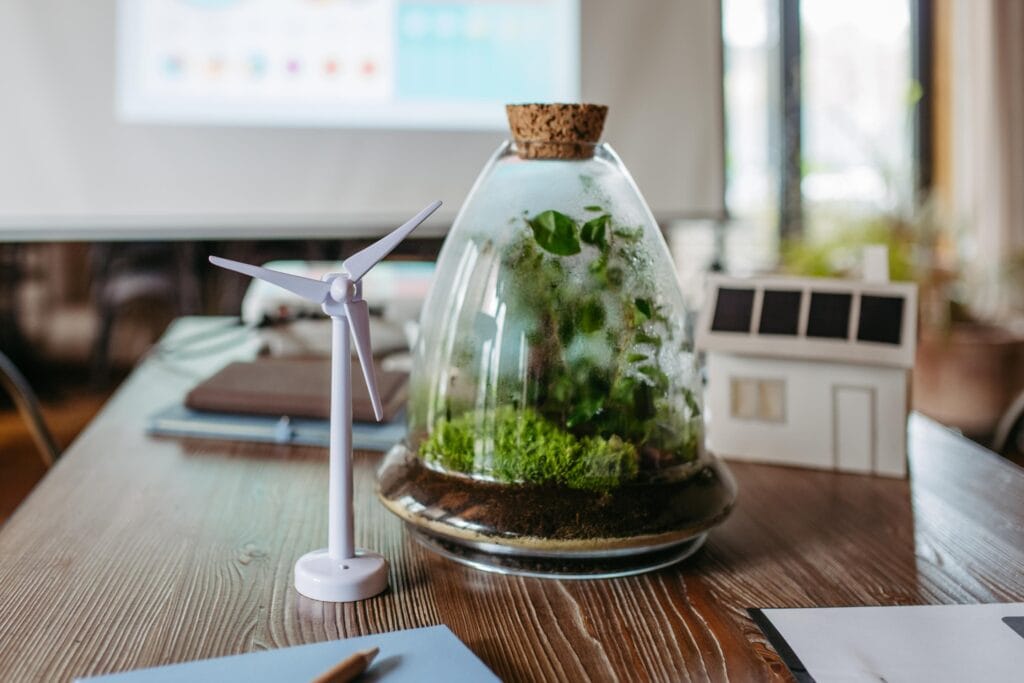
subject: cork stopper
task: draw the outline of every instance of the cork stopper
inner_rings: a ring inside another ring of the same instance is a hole
[[[593,156],[595,145],[600,138],[608,108],[607,106],[594,104],[552,104],[529,104],[507,105],[506,109],[511,131],[520,157],[526,159],[585,159]]]

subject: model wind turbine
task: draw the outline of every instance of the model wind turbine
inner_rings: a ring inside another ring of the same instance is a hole
[[[295,565],[295,587],[301,594],[317,600],[331,602],[349,602],[369,598],[385,590],[388,582],[387,562],[381,554],[354,548],[352,461],[352,428],[351,371],[349,330],[354,340],[376,419],[381,420],[383,412],[377,387],[371,346],[368,305],[362,296],[362,277],[388,254],[442,204],[436,200],[403,225],[370,246],[342,262],[342,272],[327,274],[320,281],[212,256],[209,260],[215,265],[267,281],[321,306],[332,321],[332,343],[329,472],[329,547],[308,553],[300,558]]]

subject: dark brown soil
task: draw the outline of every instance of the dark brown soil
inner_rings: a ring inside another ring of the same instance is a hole
[[[735,485],[730,475],[715,463],[710,463],[689,479],[676,482],[635,484],[621,487],[609,493],[598,493],[550,485],[505,484],[477,481],[465,477],[446,475],[425,467],[414,457],[392,454],[380,474],[380,495],[391,501],[414,500],[427,510],[425,517],[435,522],[446,523],[458,528],[469,528],[500,537],[529,537],[564,540],[620,538],[704,528],[720,520],[729,512],[735,497]]]

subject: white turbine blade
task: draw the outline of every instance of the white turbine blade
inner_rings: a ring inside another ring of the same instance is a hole
[[[307,300],[317,303],[323,303],[327,297],[331,288],[330,283],[260,267],[215,256],[210,256],[208,260],[215,265],[260,279],[285,289]]]
[[[376,419],[380,421],[383,416],[382,404],[378,389],[375,372],[372,349],[370,341],[370,325],[368,307],[366,300],[345,301],[345,310],[364,376]]]
[[[432,214],[443,202],[436,201],[426,207],[404,224],[370,246],[351,256],[343,262],[343,267],[353,281],[358,281],[375,265],[384,258],[416,228]]]

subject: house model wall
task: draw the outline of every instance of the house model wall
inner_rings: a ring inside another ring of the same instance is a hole
[[[896,476],[906,475],[906,422],[908,407],[908,373],[913,364],[916,341],[916,285],[903,283],[777,277],[746,279],[712,276],[709,281],[708,298],[698,322],[696,346],[707,353],[708,386],[706,391],[707,447],[720,456],[762,462]]]

